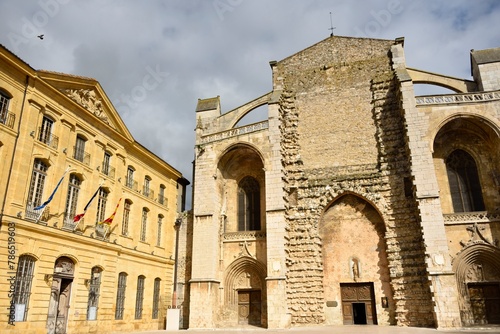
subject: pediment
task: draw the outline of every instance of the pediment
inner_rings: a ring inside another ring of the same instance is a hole
[[[91,89],[61,89],[61,93],[62,92],[71,99],[86,109],[107,124],[116,129],[117,128],[110,123],[109,117],[103,105],[102,99],[98,96],[95,90]]]

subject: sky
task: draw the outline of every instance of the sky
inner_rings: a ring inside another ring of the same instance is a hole
[[[89,77],[98,80],[126,125],[136,140],[182,173],[191,183],[196,121],[195,109],[198,99],[220,96],[223,114],[272,90],[270,61],[283,59],[328,37],[332,31],[339,36],[391,39],[405,37],[406,66],[470,80],[470,51],[500,46],[500,1],[496,0],[327,0],[50,0],[0,0],[0,43],[34,68]],[[265,114],[257,110],[246,122],[261,120]],[[445,93],[423,90],[416,93]],[[192,205],[189,194],[187,208]]]

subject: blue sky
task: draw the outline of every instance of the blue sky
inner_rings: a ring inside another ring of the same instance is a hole
[[[404,36],[407,66],[471,80],[469,51],[500,46],[500,1],[492,0],[417,1],[405,0],[328,0],[183,0],[173,1],[147,0],[1,0],[0,5],[0,43],[35,68],[93,77],[100,82],[136,140],[179,170],[190,180],[194,149],[195,107],[198,99],[220,95],[223,109],[227,111],[271,90],[271,75],[269,61],[282,59],[328,37],[330,33],[330,11],[335,35],[391,39]],[[154,73],[156,79],[141,96],[137,94],[146,76]],[[44,34],[44,40],[36,38],[40,34]]]

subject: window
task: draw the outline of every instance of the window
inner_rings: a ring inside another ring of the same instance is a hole
[[[66,200],[65,215],[65,220],[64,225],[68,225],[73,227],[73,218],[76,214],[76,210],[78,198],[81,182],[79,178],[76,175],[72,174],[70,176],[68,191]]]
[[[13,300],[15,307],[15,321],[18,322],[26,321],[27,315],[32,282],[34,269],[35,259],[34,257],[27,255],[22,255],[19,257],[16,275],[14,293]]]
[[[51,145],[52,139],[52,129],[54,121],[49,118],[44,116],[42,121],[42,125],[39,132],[39,141],[40,141],[48,145]]]
[[[101,222],[105,220],[106,203],[107,203],[108,192],[105,189],[101,188],[99,190],[99,196],[98,200],[97,213],[96,220],[97,222]]]
[[[126,185],[127,187],[132,188],[133,188],[134,180],[134,170],[130,165],[127,170]]]
[[[86,140],[83,138],[79,136],[77,136],[76,140],[76,144],[74,148],[74,158],[79,161],[82,162],[84,162],[85,152],[85,148]]]
[[[106,175],[110,176],[110,167],[111,155],[109,152],[105,152],[104,155],[102,167],[102,173]]]
[[[30,187],[28,198],[28,205],[34,207],[39,206],[42,202],[42,198],[45,180],[48,167],[43,161],[39,159],[35,159]]]
[[[143,194],[144,196],[149,197],[150,193],[150,184],[151,178],[148,176],[146,176],[144,180]]]
[[[0,91],[0,123],[5,124],[6,124],[8,112],[8,108],[10,99],[7,95]]]
[[[98,267],[93,267],[91,271],[91,277],[89,281],[89,292],[88,301],[87,316],[87,320],[97,320],[97,311],[100,292],[101,277],[102,269]]]
[[[141,319],[142,317],[143,304],[144,290],[145,276],[141,275],[142,276],[138,276],[137,285],[136,299],[135,312],[135,319]]]
[[[455,150],[450,154],[446,160],[446,168],[450,187],[450,191],[454,212],[463,212],[480,211],[485,210],[480,183],[476,164],[472,156],[463,150]]]
[[[158,202],[163,205],[167,204],[166,203],[165,198],[165,187],[163,184],[161,185],[160,186],[158,198]]]
[[[162,223],[163,217],[162,215],[158,215],[157,230],[157,241],[156,246],[161,246],[162,234]]]
[[[118,279],[117,296],[116,302],[115,319],[119,320],[123,319],[124,310],[125,304],[125,298],[126,286],[127,274],[123,272],[122,271],[119,275]]]
[[[238,187],[238,231],[247,231],[260,230],[260,187],[258,182],[254,177],[247,176],[240,181]]]
[[[150,211],[146,208],[143,208],[141,222],[140,241],[146,242],[146,233],[147,225],[148,211]]]
[[[129,200],[125,200],[124,207],[123,217],[122,222],[122,235],[127,236],[128,234],[128,229],[130,213],[131,205],[131,201]]]
[[[158,319],[159,315],[159,309],[160,289],[160,285],[161,279],[159,278],[155,278],[154,285],[153,300],[152,315],[152,319]]]

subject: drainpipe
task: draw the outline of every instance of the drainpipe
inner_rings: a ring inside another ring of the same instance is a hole
[[[17,147],[19,137],[25,103],[27,94],[27,90],[29,85],[29,75],[26,75],[25,86],[21,109],[18,123],[17,132],[15,139],[12,157],[11,158],[9,170],[6,183],[5,190],[2,202],[2,205],[0,213],[0,222],[4,221],[3,220],[5,205],[11,177],[13,164]]]

